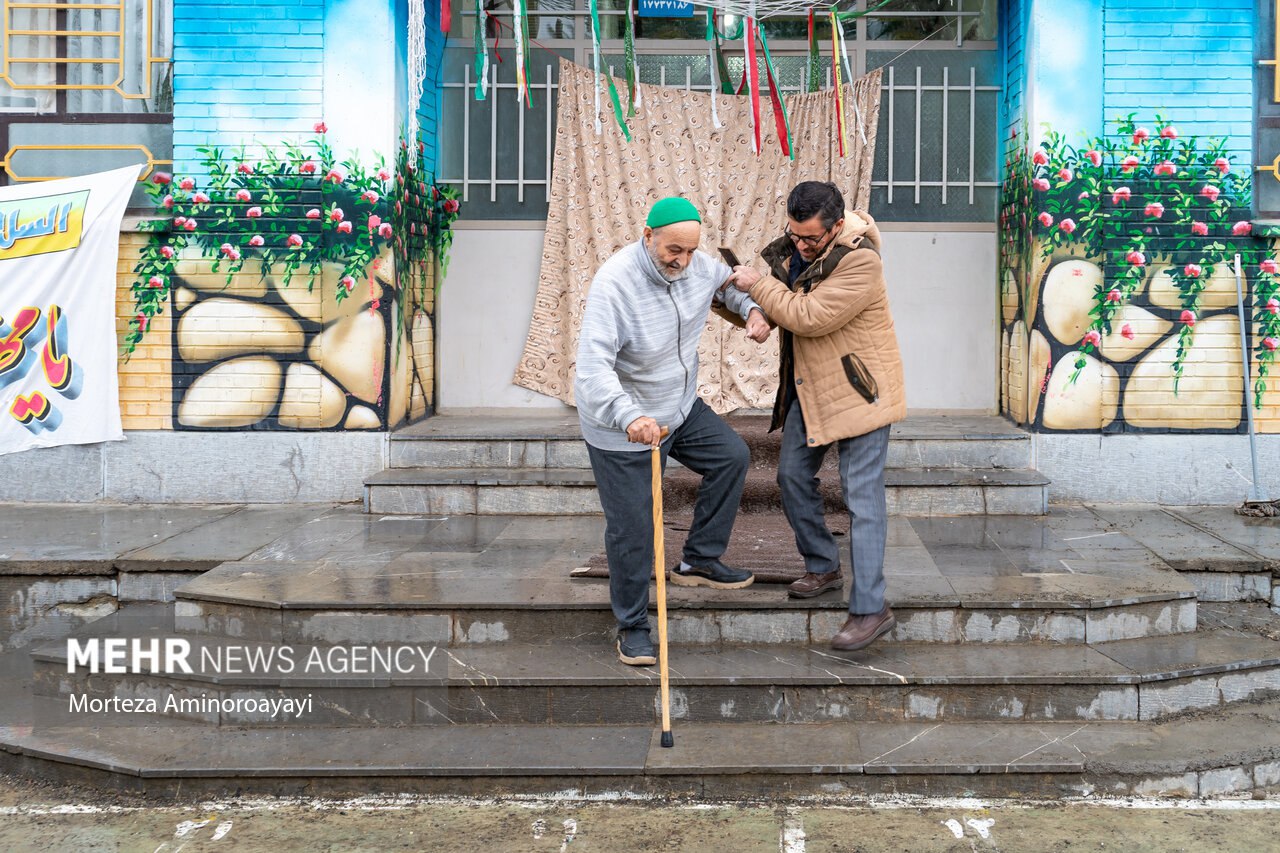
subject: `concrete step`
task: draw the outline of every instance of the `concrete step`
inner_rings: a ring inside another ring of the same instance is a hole
[[[389,465],[393,468],[588,468],[590,464],[575,417],[454,417],[445,414],[390,434]],[[1031,436],[999,417],[965,416],[912,416],[892,428],[888,462],[889,468],[927,468],[1022,469],[1031,468]],[[755,414],[733,414],[725,419],[744,439],[751,449],[753,465],[776,469],[780,433],[768,434],[769,416]],[[836,457],[834,451],[825,462],[828,468],[834,469]]]
[[[15,726],[0,728],[0,771],[153,796],[328,795],[427,793],[494,796],[532,794],[579,797],[600,796],[794,797],[915,792],[937,795],[993,797],[1078,797],[1101,791],[1114,796],[1238,797],[1275,792],[1280,774],[1280,703],[1273,701],[1158,722],[839,722],[788,725],[673,722],[674,748],[663,749],[653,726],[478,725],[474,726],[240,728],[213,726]]]
[[[368,512],[379,514],[478,514],[485,515],[598,514],[600,509],[593,476],[589,468],[391,468],[365,479]],[[962,515],[1043,514],[1047,509],[1047,477],[1027,469],[948,469],[898,468],[885,471],[889,513],[913,516]],[[775,472],[757,467],[749,471],[741,508],[746,512],[775,511],[781,506]],[[700,477],[689,470],[669,470],[664,483],[664,507],[672,512],[692,508]],[[820,474],[824,499],[829,510],[843,506],[837,471],[827,469]]]
[[[275,643],[422,642],[458,647],[486,644],[545,642],[549,638],[570,638],[610,646],[616,624],[609,606],[607,579],[569,580],[531,592],[526,585],[482,590],[460,584],[454,589],[415,583],[413,577],[348,579],[338,584],[308,585],[305,570],[278,589],[225,582],[215,575],[263,569],[258,564],[230,563],[176,590],[175,625],[180,632]],[[994,584],[981,578],[891,577],[887,590],[898,621],[885,642],[993,644],[1102,642],[1190,633],[1196,629],[1197,603],[1191,588],[1173,579],[1150,583],[1077,576],[1005,578]],[[824,646],[847,619],[847,598],[831,594],[803,601],[789,600],[782,586],[761,584],[745,590],[725,591],[668,587],[668,626],[672,642],[716,645],[802,643]]]
[[[688,722],[771,722],[778,723],[943,721],[1146,720],[1280,696],[1280,643],[1225,631],[1078,646],[1028,645],[1006,648],[903,643],[873,647],[857,654],[835,653],[818,646],[785,645],[729,648],[676,644],[671,649],[671,697],[673,718]],[[378,644],[370,648],[258,644],[210,637],[190,638],[189,673],[180,669],[118,673],[91,672],[82,662],[71,667],[65,642],[34,652],[34,693],[46,710],[39,715],[50,724],[82,722],[87,702],[117,707],[120,700],[156,702],[144,712],[157,722],[172,718],[223,726],[507,724],[652,724],[660,720],[656,669],[623,666],[607,644],[511,643],[453,649],[421,645]],[[144,641],[172,637],[172,631],[125,630],[117,619],[111,631]],[[115,725],[135,721],[134,712],[94,713],[97,725]],[[288,699],[306,711],[276,716],[261,703]],[[101,630],[76,636],[83,645]]]

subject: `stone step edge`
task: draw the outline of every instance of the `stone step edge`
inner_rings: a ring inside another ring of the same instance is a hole
[[[402,467],[390,468],[364,478],[366,488],[409,486],[476,486],[505,488],[582,487],[595,488],[594,477],[590,468],[453,468]],[[897,488],[1001,487],[1037,487],[1051,485],[1051,480],[1036,470],[1025,468],[885,468],[886,487]],[[697,479],[697,475],[686,471],[669,471],[667,477],[669,485]],[[773,478],[773,472],[752,472]]]
[[[776,677],[735,674],[689,676],[673,671],[669,679],[672,686],[817,687],[934,687],[1024,685],[1082,685],[1115,686],[1142,685],[1209,676],[1280,668],[1280,645],[1258,638],[1257,645],[1268,645],[1273,655],[1210,663],[1187,664],[1180,667],[1139,671],[1117,661],[1128,673],[1065,675],[1061,674],[979,675],[900,674],[846,660],[852,671],[843,677],[831,672],[794,677],[783,684]],[[269,675],[184,673],[98,673],[92,677],[117,677],[127,680],[158,678],[174,682],[225,686],[336,689],[377,689],[391,687],[629,687],[653,689],[657,684],[657,669],[624,669],[620,663],[618,672],[579,676],[512,676],[494,672],[495,667],[487,666],[483,674],[466,663],[466,649],[454,647],[445,654],[472,675],[402,676]],[[561,643],[538,644],[513,642],[504,646],[509,649],[545,649],[549,658],[569,660],[593,649]],[[202,646],[224,645],[261,647],[289,645],[297,652],[295,659],[304,661],[311,648],[327,649],[323,646],[247,642],[208,636],[196,638]],[[63,667],[67,661],[66,644],[46,644],[30,654],[35,663]],[[1168,637],[1079,644],[1107,656],[1109,647],[1158,646],[1168,642]],[[695,655],[718,656],[722,651],[713,645],[681,644],[674,651],[682,660]],[[941,644],[901,642],[891,646],[897,653],[928,652]],[[992,656],[1008,654],[1006,649],[985,645],[971,647],[972,654]],[[798,650],[812,648],[803,644],[781,643],[774,646]],[[1226,636],[1225,632],[1205,632],[1205,637]],[[361,644],[383,646],[406,645],[402,643]],[[75,673],[86,678],[90,673]]]
[[[402,606],[390,604],[359,606],[334,602],[274,602],[252,600],[226,593],[179,588],[174,591],[175,600],[235,606],[259,610],[301,612],[329,612],[409,614],[416,615],[497,612],[607,612],[611,608],[607,601],[589,604],[575,604],[559,602],[443,603],[434,606],[418,602]],[[1103,610],[1197,599],[1195,590],[1151,590],[1114,599],[1090,599],[1085,597],[1059,601],[995,601],[988,597],[978,597],[974,600],[954,599],[921,601],[899,600],[892,603],[895,612],[960,610],[969,611],[1030,612],[1038,611],[1071,613]],[[776,602],[667,599],[668,612],[695,614],[726,611],[730,613],[842,611],[847,610],[847,601],[833,597],[826,601],[785,599],[782,585],[778,585],[780,600]],[[651,601],[650,611],[657,606]]]
[[[400,442],[457,442],[502,443],[545,442],[551,441],[568,442],[584,442],[580,433],[532,431],[522,433],[512,431],[500,435],[465,431],[455,433],[428,435],[415,435],[396,430],[388,433],[389,440]],[[985,433],[977,432],[944,435],[919,431],[903,432],[893,427],[890,437],[890,442],[950,442],[1031,441],[1032,434],[1026,431]],[[736,425],[734,419],[726,419],[731,428]],[[753,439],[768,434],[752,434]]]
[[[502,738],[516,741],[559,727],[565,741],[583,737],[583,729],[593,729],[593,737],[636,740],[648,735],[647,751],[629,761],[520,763],[505,767],[478,761],[415,765],[405,760],[381,764],[327,761],[281,768],[241,759],[234,753],[260,754],[257,746],[281,738],[279,729],[203,728],[204,750],[173,750],[170,763],[143,762],[104,742],[88,729],[56,730],[51,736],[0,728],[0,755],[6,771],[46,776],[75,767],[104,772],[91,781],[109,784],[113,778],[220,780],[240,791],[274,779],[349,779],[367,784],[371,778],[406,779],[426,777],[498,779],[532,777],[554,785],[595,777],[614,777],[641,786],[664,778],[705,779],[744,776],[750,788],[760,784],[750,777],[774,777],[783,782],[837,776],[893,776],[892,790],[933,778],[996,779],[1007,774],[1023,781],[1029,776],[1063,777],[1069,791],[1080,797],[1098,791],[1139,796],[1212,797],[1275,788],[1280,777],[1280,733],[1246,748],[1206,757],[1145,758],[1120,765],[1078,750],[1078,758],[1021,756],[1003,764],[991,761],[989,745],[1018,730],[1034,731],[1049,743],[1087,730],[1137,741],[1159,730],[1191,729],[1196,721],[1231,723],[1231,712],[1156,722],[1024,723],[857,724],[860,733],[919,731],[918,737],[941,729],[937,738],[962,747],[970,742],[983,752],[949,761],[893,761],[886,752],[863,761],[840,762],[827,743],[822,761],[806,762],[803,754],[788,762],[689,767],[676,764],[682,744],[715,729],[784,729],[776,724],[733,724],[695,723],[673,727],[677,749],[660,749],[657,728],[629,726],[475,726],[487,744]],[[399,736],[419,748],[435,734],[430,728],[378,729],[384,743]],[[188,760],[190,755],[217,754],[222,759],[216,767]],[[832,728],[839,723],[787,724],[786,730]],[[359,729],[328,729],[339,739],[359,733]],[[153,727],[157,733],[171,740],[173,728]],[[319,728],[308,731],[311,756]],[[781,796],[797,796],[783,787]],[[489,791],[502,785],[489,780]],[[966,791],[975,782],[960,783]]]

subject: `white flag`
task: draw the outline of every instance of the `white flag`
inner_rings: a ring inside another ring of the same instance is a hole
[[[141,169],[140,165],[82,177],[0,188],[0,455],[33,448],[123,439],[118,394],[115,298],[121,220]]]

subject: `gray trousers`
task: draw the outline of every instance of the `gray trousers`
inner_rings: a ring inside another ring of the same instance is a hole
[[[867,434],[838,441],[839,467],[844,500],[850,516],[849,545],[853,579],[849,605],[850,614],[877,614],[885,605],[884,555],[887,535],[887,512],[884,473],[888,450],[890,427],[886,426]],[[817,474],[831,445],[810,446],[799,400],[793,400],[785,420],[778,474],[783,509],[795,535],[797,547],[809,572],[823,575],[840,569],[838,546],[824,519],[824,509]]]
[[[619,628],[648,628],[649,583],[654,564],[651,476],[651,452],[607,451],[588,445],[588,451],[606,521],[605,544],[609,570],[611,604]],[[683,560],[693,566],[721,558],[727,547],[739,506],[749,461],[749,451],[744,441],[698,398],[686,420],[660,445],[663,470],[668,455],[703,477],[696,499],[693,521],[683,549]]]

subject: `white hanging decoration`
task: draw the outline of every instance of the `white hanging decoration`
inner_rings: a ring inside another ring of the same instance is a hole
[[[408,141],[416,142],[420,127],[418,113],[424,92],[426,73],[426,17],[425,0],[408,0],[407,66],[409,92],[408,117]]]
[[[718,117],[717,106],[717,89],[719,88],[718,71],[714,53],[714,41],[708,47],[709,68],[711,84],[710,92],[711,100],[711,109],[713,125],[714,129],[722,129],[723,126]]]

